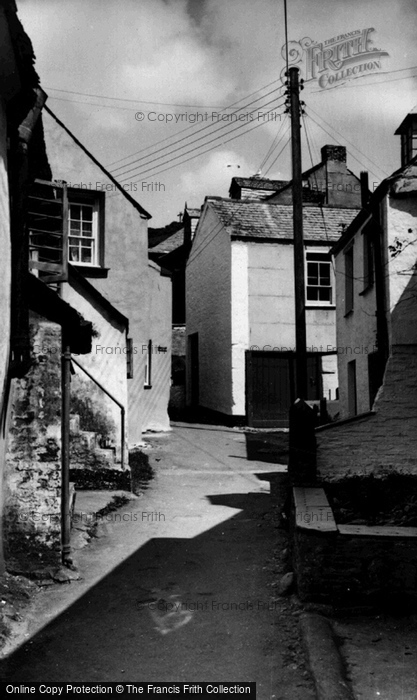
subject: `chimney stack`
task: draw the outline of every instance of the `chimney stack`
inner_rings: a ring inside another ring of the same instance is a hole
[[[336,161],[346,163],[346,147],[342,146],[332,145],[326,145],[321,148],[321,154],[322,162],[332,161]]]
[[[417,112],[415,111],[409,113],[395,132],[395,135],[401,135],[401,166],[404,167],[417,155]]]

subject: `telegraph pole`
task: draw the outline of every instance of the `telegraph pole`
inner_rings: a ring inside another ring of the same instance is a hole
[[[299,68],[291,67],[288,72],[289,78],[289,90],[291,121],[292,160],[292,182],[293,216],[294,264],[295,298],[295,325],[296,347],[296,386],[297,398],[306,399],[307,383],[306,321],[305,308],[305,280],[303,228],[302,177],[301,152],[301,133],[299,87]]]

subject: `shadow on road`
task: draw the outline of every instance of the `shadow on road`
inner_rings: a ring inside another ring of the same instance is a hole
[[[260,432],[258,433],[250,432],[245,433],[246,440],[247,458],[248,460],[268,462],[274,464],[288,464],[289,432]]]
[[[240,510],[220,524],[191,539],[153,538],[112,571],[34,637],[2,663],[2,679],[12,682],[98,682],[115,681],[138,682],[201,681],[257,681],[258,698],[270,698],[282,683],[295,684],[301,680],[283,652],[285,632],[277,599],[271,584],[276,576],[266,564],[271,559],[274,546],[285,546],[285,534],[273,530],[270,521],[270,495],[265,493],[233,494],[207,496],[211,504]],[[311,698],[307,685],[303,697]]]

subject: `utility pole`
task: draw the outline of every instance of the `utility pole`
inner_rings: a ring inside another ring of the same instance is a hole
[[[299,68],[291,67],[288,72],[289,76],[289,90],[291,121],[292,160],[292,182],[293,216],[294,264],[295,304],[296,368],[296,386],[297,398],[306,399],[307,385],[307,369],[305,295],[305,282],[303,226],[302,179],[300,106],[299,91]]]

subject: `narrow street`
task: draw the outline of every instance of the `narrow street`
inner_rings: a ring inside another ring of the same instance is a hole
[[[151,681],[256,681],[259,700],[309,700],[315,698],[299,642],[297,611],[290,598],[277,596],[276,586],[285,570],[280,554],[286,545],[286,532],[273,526],[267,474],[285,467],[273,463],[277,456],[257,450],[258,460],[248,459],[247,435],[238,430],[208,426],[186,426],[178,424],[172,433],[151,437],[150,460],[157,474],[146,492],[116,512],[100,526],[101,536],[77,554],[77,564],[83,580],[44,589],[34,603],[25,643],[5,660],[3,676],[10,682]]]

